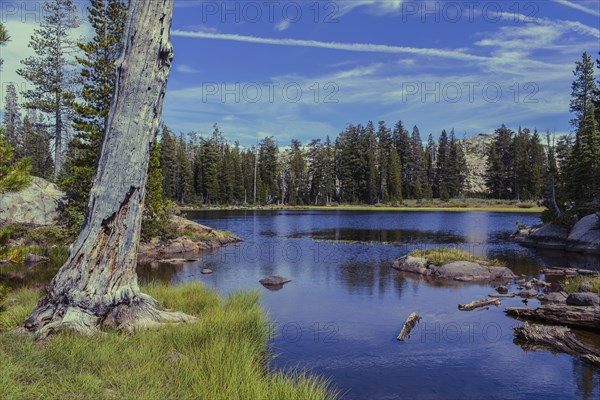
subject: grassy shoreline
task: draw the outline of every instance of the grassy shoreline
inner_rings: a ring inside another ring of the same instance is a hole
[[[320,211],[372,211],[395,212],[494,212],[527,213],[541,213],[546,209],[543,207],[536,207],[524,208],[516,206],[477,206],[455,207],[449,206],[445,207],[439,206],[397,206],[399,207],[387,206],[357,205],[343,205],[341,206],[267,206],[245,207],[222,206],[206,207],[180,207],[181,212],[208,211],[239,210],[257,210],[261,211],[278,210],[293,210],[300,211],[304,210],[309,211],[313,210]]]
[[[165,307],[184,311],[199,317],[196,323],[165,326],[159,329],[142,331],[129,335],[115,332],[89,337],[66,332],[59,333],[46,342],[36,343],[32,337],[7,332],[21,324],[34,307],[41,293],[31,289],[21,289],[9,294],[6,309],[0,312],[0,391],[5,399],[28,398],[110,399],[131,398],[158,399],[231,399],[258,398],[289,399],[293,398],[330,399],[338,396],[324,379],[299,371],[288,373],[273,371],[268,368],[269,351],[268,342],[272,334],[266,315],[259,307],[259,295],[255,292],[239,292],[225,298],[199,284],[176,286],[158,285],[146,287],[144,291],[159,300]]]

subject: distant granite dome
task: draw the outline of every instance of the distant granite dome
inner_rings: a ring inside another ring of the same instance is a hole
[[[465,192],[469,194],[483,194],[489,192],[485,179],[486,168],[488,159],[487,154],[492,143],[495,138],[495,134],[480,134],[475,136],[466,137],[463,142],[466,162],[468,172],[465,187]]]

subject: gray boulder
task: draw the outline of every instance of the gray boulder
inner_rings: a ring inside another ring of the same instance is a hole
[[[564,250],[565,248],[569,232],[567,228],[561,225],[552,223],[542,225],[539,229],[537,229],[530,234],[522,237],[520,241],[523,245],[542,248]]]
[[[395,260],[392,266],[393,268],[404,272],[408,272],[422,274],[426,274],[428,265],[428,261],[424,258],[408,256],[405,256]]]
[[[576,252],[596,254],[600,254],[600,227],[598,224],[598,218],[596,214],[592,214],[582,218],[574,225],[569,234],[566,243],[566,250]]]
[[[579,285],[578,290],[578,292],[593,292],[593,287],[591,283],[589,282],[583,282]]]
[[[600,296],[594,293],[573,293],[568,296],[566,303],[567,305],[576,306],[600,306]]]
[[[528,289],[517,293],[517,296],[524,298],[534,298],[538,296],[538,292],[536,290],[532,289]]]
[[[566,292],[553,292],[543,295],[539,298],[542,303],[566,303],[566,302],[568,295]]]
[[[24,259],[25,264],[36,264],[48,261],[50,259],[46,257],[33,254],[32,255],[31,253],[26,255],[25,260]]]
[[[273,286],[278,287],[276,286],[281,286],[286,283],[291,282],[291,280],[283,277],[274,275],[275,276],[270,276],[259,281],[262,285],[267,286]]]
[[[422,275],[445,280],[468,281],[484,281],[507,280],[514,278],[515,276],[509,268],[503,267],[494,267],[468,261],[456,261],[445,264],[439,267],[433,264],[428,263],[427,259],[408,256],[398,258],[391,267],[400,271],[414,273]]]
[[[511,270],[505,267],[492,267],[468,261],[456,261],[442,265],[436,272],[436,275],[443,279],[449,279],[463,281],[489,281],[507,279],[511,279],[515,277]]]
[[[17,192],[11,192],[3,193],[0,197],[0,224],[25,224],[41,226],[53,225],[58,217],[60,208],[66,200],[65,195],[56,185],[41,178],[33,176],[31,184],[27,188]]]

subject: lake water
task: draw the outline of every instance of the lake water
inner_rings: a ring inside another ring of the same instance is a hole
[[[507,399],[600,399],[600,372],[570,356],[542,351],[525,351],[513,341],[513,327],[522,323],[504,316],[504,306],[523,306],[521,298],[503,299],[501,307],[469,312],[458,311],[457,304],[487,297],[495,289],[490,284],[432,284],[391,269],[393,259],[417,248],[440,246],[458,246],[474,253],[506,260],[515,273],[537,278],[543,266],[573,266],[600,269],[600,258],[531,250],[509,242],[509,234],[515,230],[517,221],[529,225],[539,222],[536,214],[477,212],[373,212],[325,211],[209,211],[189,213],[188,217],[215,228],[232,231],[243,239],[244,243],[201,255],[201,260],[176,266],[141,267],[141,280],[165,280],[177,283],[199,280],[224,294],[237,290],[255,289],[263,292],[262,303],[274,324],[277,335],[272,342],[274,368],[305,369],[330,379],[346,399]],[[400,343],[395,339],[408,315],[415,310],[423,318],[406,343]],[[268,275],[280,275],[293,280],[279,291],[269,291],[257,282]],[[581,337],[600,343],[599,337],[582,331]],[[210,275],[201,275],[200,270],[207,267],[215,272]],[[538,300],[529,300],[529,306],[537,306]]]

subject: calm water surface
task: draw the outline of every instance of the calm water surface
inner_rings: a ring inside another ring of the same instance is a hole
[[[516,229],[516,220],[527,225],[539,222],[536,214],[472,212],[240,211],[191,212],[187,217],[220,229],[232,231],[243,239],[244,243],[201,255],[201,260],[181,265],[140,266],[139,273],[142,280],[163,280],[179,283],[198,280],[224,294],[239,290],[255,289],[263,292],[262,303],[275,325],[277,335],[272,342],[274,368],[303,368],[328,378],[349,399],[600,399],[600,372],[570,356],[542,351],[525,351],[513,341],[513,327],[522,323],[504,316],[504,306],[523,306],[521,299],[503,299],[501,307],[469,312],[460,312],[456,305],[485,297],[494,290],[490,284],[432,284],[390,268],[393,259],[417,248],[440,246],[459,246],[474,253],[506,260],[515,273],[535,277],[544,266],[573,266],[600,269],[600,258],[530,250],[509,242],[508,235]],[[395,339],[408,315],[415,310],[423,320],[406,343],[400,343]],[[293,280],[279,291],[270,291],[259,285],[258,280],[269,275],[280,275]],[[582,333],[585,338],[600,343],[598,336]],[[215,272],[211,275],[201,275],[200,270],[207,267]],[[531,300],[529,306],[538,305],[537,300]]]
[[[372,398],[383,399],[485,399],[600,399],[600,372],[567,355],[528,351],[513,343],[513,326],[521,324],[503,315],[504,306],[523,306],[521,299],[505,299],[501,307],[469,312],[458,311],[457,304],[486,297],[494,288],[487,284],[431,284],[389,268],[393,260],[413,249],[443,245],[459,246],[476,254],[505,259],[516,273],[536,277],[543,266],[574,266],[600,269],[600,258],[534,251],[509,242],[508,235],[515,230],[516,221],[529,225],[538,222],[538,215],[512,213],[460,212],[239,211],[192,212],[188,217],[219,229],[230,230],[244,239],[244,243],[203,255],[200,261],[174,267],[144,268],[140,273],[147,279],[168,279],[175,283],[199,280],[225,294],[240,289],[254,289],[263,292],[262,302],[278,332],[272,344],[276,357],[271,364],[276,368],[304,368],[328,378],[350,399]],[[395,340],[407,316],[414,310],[424,319],[405,344]],[[259,279],[275,273],[293,280],[279,291],[269,291],[258,284]],[[208,276],[200,275],[200,269],[210,267],[215,272]],[[528,303],[537,306],[537,299]]]

